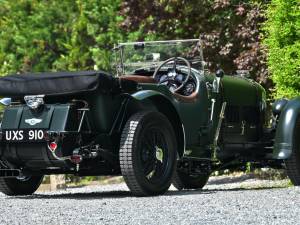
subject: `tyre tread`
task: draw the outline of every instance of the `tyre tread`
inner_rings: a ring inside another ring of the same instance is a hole
[[[119,157],[121,172],[128,187],[135,196],[145,196],[156,195],[165,193],[171,184],[172,175],[175,170],[176,166],[176,144],[177,144],[172,126],[164,115],[158,112],[154,111],[141,111],[131,116],[126,123],[121,136]],[[136,138],[140,135],[139,134],[147,123],[153,119],[161,119],[167,128],[169,132],[170,138],[175,142],[173,148],[174,153],[172,157],[174,158],[173,165],[170,171],[172,171],[169,180],[165,182],[163,186],[160,186],[148,188],[141,180],[141,176],[143,176],[134,164],[136,159],[135,157],[135,153],[138,143]]]
[[[142,188],[139,184],[135,176],[135,174],[132,162],[132,150],[133,140],[134,134],[137,128],[139,123],[143,117],[147,112],[142,112],[135,114],[129,119],[130,123],[126,123],[126,124],[123,131],[121,136],[120,153],[120,165],[122,173],[123,176],[126,183],[133,194],[139,196],[144,196],[148,194],[142,189]]]

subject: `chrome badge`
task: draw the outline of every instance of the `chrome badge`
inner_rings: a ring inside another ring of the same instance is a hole
[[[40,106],[44,105],[44,95],[27,95],[29,96],[25,96],[24,99],[28,107],[35,110],[39,108]]]
[[[36,125],[37,124],[42,122],[42,119],[33,118],[31,119],[26,119],[25,122],[26,123],[32,126]]]

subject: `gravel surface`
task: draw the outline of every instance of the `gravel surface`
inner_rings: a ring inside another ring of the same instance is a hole
[[[53,192],[39,192],[31,196],[10,197],[0,194],[0,224],[70,224],[74,225],[79,224],[191,224],[287,224],[300,224],[300,187],[287,187],[288,180],[281,181],[257,180],[248,176],[239,177],[225,177],[211,178],[208,185],[201,191],[176,191],[171,187],[169,192],[163,196],[142,198],[132,197],[125,184],[93,186],[78,188],[71,188],[63,191]]]

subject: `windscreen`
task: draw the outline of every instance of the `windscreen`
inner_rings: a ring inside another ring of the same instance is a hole
[[[116,50],[115,55],[115,65],[117,68],[119,74],[132,74],[137,70],[144,69],[153,70],[163,62],[168,59],[174,57],[182,57],[186,59],[190,62],[192,67],[199,70],[202,69],[202,61],[203,61],[200,43],[198,39],[191,40],[182,40],[166,41],[140,42],[126,43],[120,44]]]

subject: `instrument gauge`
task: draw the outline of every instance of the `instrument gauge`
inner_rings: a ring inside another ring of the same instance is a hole
[[[192,82],[188,82],[185,86],[183,90],[183,94],[186,96],[188,96],[192,94],[195,90],[196,87],[194,83]]]

